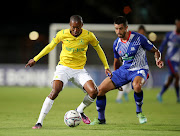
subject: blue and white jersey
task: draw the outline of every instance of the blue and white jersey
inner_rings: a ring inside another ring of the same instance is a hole
[[[154,45],[144,36],[138,33],[129,31],[130,32],[129,37],[127,41],[128,42],[125,42],[121,41],[121,38],[117,38],[114,42],[113,47],[114,54],[114,58],[120,59],[119,58],[121,57],[123,61],[123,66],[120,66],[130,71],[138,70],[143,69],[149,69],[147,61],[146,54],[145,50],[149,50],[148,51],[152,49]]]
[[[176,32],[174,32],[176,31],[168,32],[165,37],[165,38],[162,43],[159,49],[162,54],[164,48],[167,46],[168,46],[166,54],[166,60],[174,61],[175,62],[180,63],[180,34],[176,34]]]

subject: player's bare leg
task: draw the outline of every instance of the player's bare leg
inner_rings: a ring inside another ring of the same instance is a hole
[[[133,81],[132,86],[133,84],[134,93],[134,97],[136,104],[136,113],[139,120],[140,124],[146,123],[147,122],[147,118],[142,114],[142,107],[141,109],[143,102],[143,93],[142,89],[141,89],[143,85],[145,82],[144,78],[143,78],[140,76],[136,76]]]
[[[62,91],[63,86],[63,82],[59,80],[54,80],[53,83],[53,88],[48,97],[49,98],[52,100],[53,100],[58,96],[60,91]]]
[[[133,81],[132,86],[133,84],[133,88],[136,93],[140,93],[141,91],[141,89],[143,85],[145,82],[144,78],[143,78],[140,76],[136,76]]]
[[[107,77],[100,85],[99,87],[98,85],[98,91],[99,89],[98,96],[103,96],[109,91],[115,89],[115,86],[110,78],[111,77]]]
[[[45,118],[48,113],[52,107],[53,103],[54,103],[54,99],[58,96],[59,92],[62,90],[63,86],[63,82],[62,82],[58,80],[54,80],[53,82],[53,86],[52,90],[49,95],[45,100],[42,107],[38,120],[35,126],[31,128],[34,129],[38,129],[42,127],[44,118]]]
[[[89,96],[93,99],[95,99],[97,96],[98,92],[97,87],[92,80],[90,80],[86,82],[83,88],[85,89]]]
[[[92,80],[90,80],[86,82],[84,86],[83,87],[85,91],[86,89],[87,94],[84,98],[83,102],[80,104],[76,110],[80,113],[82,119],[85,124],[90,124],[91,121],[90,120],[84,113],[84,109],[94,102],[95,98],[97,97],[98,91],[96,86]]]
[[[98,113],[98,119],[96,119],[89,125],[102,124],[106,124],[105,115],[106,99],[106,98],[105,94],[109,91],[115,89],[115,86],[110,78],[111,77],[107,77],[100,85],[98,88],[99,91],[98,94],[96,102],[96,105]]]

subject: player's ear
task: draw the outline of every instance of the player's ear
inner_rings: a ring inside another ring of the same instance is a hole
[[[128,26],[126,26],[126,31],[128,31]]]
[[[81,29],[83,26],[83,22],[81,25]]]
[[[71,28],[71,20],[69,23],[69,24]]]

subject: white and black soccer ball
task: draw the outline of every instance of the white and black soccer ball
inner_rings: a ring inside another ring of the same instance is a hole
[[[64,121],[67,126],[71,127],[75,127],[79,125],[81,121],[81,117],[77,111],[75,110],[71,110],[67,112],[66,112],[64,116]]]

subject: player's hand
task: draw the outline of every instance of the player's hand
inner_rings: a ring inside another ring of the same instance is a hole
[[[36,61],[35,63],[34,59],[30,59],[26,65],[25,66],[26,69],[29,65],[31,67],[35,65]]]
[[[157,61],[156,59],[156,64],[159,68],[163,68],[164,64],[164,62],[162,60],[158,59]]]
[[[105,73],[107,77],[108,75],[111,79],[112,76],[112,73],[110,69],[105,69]]]

